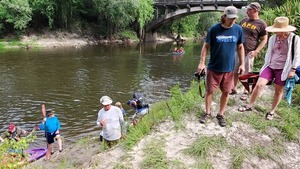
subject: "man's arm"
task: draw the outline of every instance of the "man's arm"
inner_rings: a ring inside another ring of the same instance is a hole
[[[243,44],[241,43],[242,44],[238,44],[237,48],[239,60],[240,60],[240,65],[238,71],[239,74],[243,74],[245,70],[245,64],[244,60],[245,56],[245,52]]]
[[[201,73],[204,68],[205,70],[205,61],[207,54],[208,50],[210,46],[209,44],[205,42],[202,48],[200,56],[200,62],[198,66],[198,71],[199,75]]]
[[[249,52],[250,56],[255,57],[257,56],[259,52],[263,49],[266,44],[268,40],[268,35],[267,34],[265,35],[260,37],[260,41],[259,44],[255,50],[250,52],[250,54]]]
[[[22,135],[25,135],[25,137],[28,133],[29,132],[23,129],[21,129],[22,133]]]

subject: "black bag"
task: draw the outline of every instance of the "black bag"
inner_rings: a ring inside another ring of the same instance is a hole
[[[294,52],[295,48],[294,50],[295,46],[294,48],[295,44],[294,46],[295,41],[295,37],[298,35],[294,35],[292,41],[292,50],[291,48],[292,52],[291,50],[292,54],[292,63],[294,59]],[[296,69],[296,72],[295,72],[299,78],[300,78],[300,67],[299,65]],[[296,84],[300,84],[300,79],[296,82]]]
[[[300,67],[299,65],[296,69],[296,73],[299,78],[299,79],[296,83],[296,84],[300,84]]]

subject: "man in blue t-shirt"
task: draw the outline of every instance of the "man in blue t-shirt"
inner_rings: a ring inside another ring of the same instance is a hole
[[[226,7],[222,16],[221,17],[221,22],[214,25],[209,29],[206,39],[201,51],[200,62],[198,66],[198,73],[200,74],[205,68],[205,61],[209,48],[210,50],[210,59],[207,68],[206,94],[205,98],[206,112],[200,119],[200,123],[205,123],[211,116],[211,105],[214,91],[215,92],[219,87],[222,92],[220,103],[220,107],[219,112],[216,117],[220,126],[223,127],[227,125],[224,119],[224,114],[227,103],[229,98],[229,94],[233,86],[233,81],[234,73],[233,73],[235,62],[235,52],[237,50],[240,61],[240,65],[238,69],[238,73],[243,73],[245,69],[244,60],[244,36],[243,32],[242,27],[235,23],[237,17],[237,9],[233,6]]]

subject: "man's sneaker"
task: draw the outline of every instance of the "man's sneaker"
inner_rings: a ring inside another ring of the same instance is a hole
[[[199,121],[199,122],[203,124],[206,123],[209,118],[211,118],[211,114],[210,114],[204,113],[206,114],[203,114]]]
[[[224,119],[224,116],[218,114],[216,117],[220,126],[223,127],[227,126],[226,125],[226,123]]]

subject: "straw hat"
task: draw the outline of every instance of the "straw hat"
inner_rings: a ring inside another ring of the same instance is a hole
[[[286,17],[276,17],[274,21],[274,24],[272,26],[268,26],[266,29],[266,31],[271,32],[291,32],[296,30],[297,28],[293,26],[289,25],[289,19]]]

